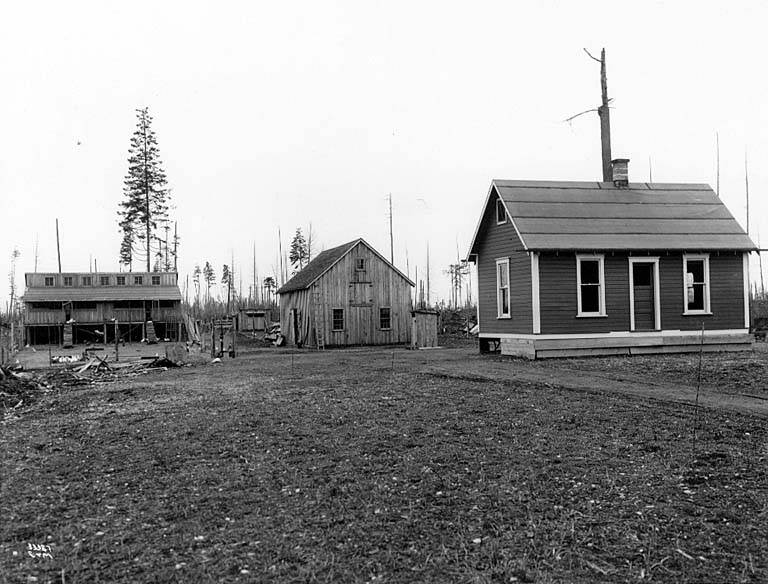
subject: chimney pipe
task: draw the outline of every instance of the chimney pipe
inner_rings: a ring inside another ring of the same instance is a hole
[[[627,188],[629,183],[628,178],[628,165],[629,159],[623,158],[619,158],[611,160],[613,185],[619,188]]]

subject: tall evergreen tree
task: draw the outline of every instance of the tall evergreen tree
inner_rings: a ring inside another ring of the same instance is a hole
[[[162,167],[156,138],[152,125],[152,119],[146,107],[137,110],[137,124],[130,143],[128,163],[129,167],[124,182],[124,198],[121,202],[118,214],[120,218],[119,225],[123,235],[120,251],[120,261],[130,268],[138,245],[142,244],[146,255],[146,269],[150,272],[153,253],[153,242],[158,239],[153,233],[168,220],[168,208],[169,194],[165,172]]]
[[[307,243],[301,231],[298,227],[290,245],[289,260],[294,269],[294,273],[299,270],[303,269],[304,265],[307,261],[309,254]]]
[[[203,269],[203,277],[206,283],[207,287],[207,300],[210,300],[210,288],[215,284],[216,278],[214,270],[207,260]]]

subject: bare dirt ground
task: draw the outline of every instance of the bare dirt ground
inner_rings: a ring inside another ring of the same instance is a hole
[[[762,371],[768,354],[704,355],[702,408],[694,409],[696,377],[688,357],[531,362],[476,355],[472,349],[405,350],[391,349],[303,352],[272,350],[251,351],[224,363],[153,373],[134,379],[46,393],[28,407],[5,415],[0,428],[0,573],[7,582],[621,582],[764,582],[768,580],[768,435]]]

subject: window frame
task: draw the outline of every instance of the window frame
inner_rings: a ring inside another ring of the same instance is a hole
[[[72,276],[63,276],[63,286],[66,287],[73,287],[74,285],[74,281]]]
[[[496,202],[496,224],[501,225],[507,223],[508,219],[505,205],[501,197],[497,197]],[[499,220],[500,211],[504,212],[503,213],[503,219]]]
[[[576,254],[576,280],[577,302],[577,318],[598,318],[607,317],[607,313],[605,299],[605,287],[604,254]],[[582,284],[581,277],[581,261],[598,261],[598,275],[599,279],[598,286],[599,311],[595,312],[586,312],[582,311],[582,286],[591,284]]]
[[[119,286],[125,286],[126,284],[126,276],[122,275],[118,275],[117,277],[116,275],[116,285]]]
[[[694,315],[711,315],[710,278],[709,253],[705,254],[683,254],[682,261],[683,299],[683,316]],[[702,309],[688,309],[688,296],[687,267],[689,261],[703,261],[703,267],[704,305]]]
[[[105,276],[101,275],[99,280],[100,284],[100,286],[109,286],[110,284],[110,278],[109,276]]]
[[[510,276],[511,272],[510,265],[510,257],[505,257],[495,259],[496,283],[497,307],[497,319],[511,319],[511,293]],[[507,283],[505,287],[501,285],[499,274],[499,266],[506,266]],[[503,304],[501,291],[506,287],[507,295],[507,313],[502,310]]]
[[[345,327],[344,312],[345,312],[343,308],[332,308],[331,319],[332,328],[332,332],[342,332],[345,330],[344,325]],[[338,310],[341,314],[341,328],[336,328],[336,313]]]
[[[355,258],[355,271],[361,272],[366,270],[365,258]]]
[[[161,276],[159,275],[151,275],[151,285],[154,286],[160,286],[161,284]]]
[[[55,277],[53,276],[45,276],[44,279],[44,287],[55,287]]]
[[[133,280],[133,285],[138,286],[143,286],[143,276],[141,275],[134,275]]]
[[[81,285],[85,287],[86,286],[92,286],[93,284],[92,276],[82,276],[81,279]]]
[[[379,307],[379,326],[380,330],[387,331],[392,330],[392,316],[391,307],[388,306],[384,307]],[[383,311],[387,311],[387,317],[388,326],[383,326]]]

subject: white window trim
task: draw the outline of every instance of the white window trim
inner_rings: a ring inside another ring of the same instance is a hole
[[[511,293],[510,278],[511,274],[510,267],[510,260],[508,256],[504,258],[497,258],[495,262],[496,280],[497,308],[497,319],[511,319]],[[507,283],[508,313],[502,313],[502,307],[500,291],[499,270],[499,265],[506,265],[507,269]]]
[[[576,265],[577,309],[577,317],[582,318],[606,317],[605,292],[604,261],[604,254],[576,254]],[[581,261],[586,260],[593,261],[597,260],[599,264],[599,296],[600,308],[598,312],[581,312]]]
[[[499,225],[507,223],[507,213],[506,206],[501,198],[502,197],[498,197],[496,201],[495,209],[496,219],[496,224]],[[504,220],[499,221],[498,217],[498,213],[499,205],[504,209]]]
[[[659,271],[659,257],[629,257],[629,283],[630,305],[630,331],[635,331],[634,294],[634,278],[633,267],[635,263],[653,263],[654,292],[654,327],[656,331],[661,330],[661,317]]]
[[[683,315],[711,315],[710,294],[710,281],[709,258],[709,254],[683,254],[682,276],[683,286]],[[690,260],[704,260],[704,309],[696,310],[688,310],[687,287],[686,275],[687,273],[687,262]]]

